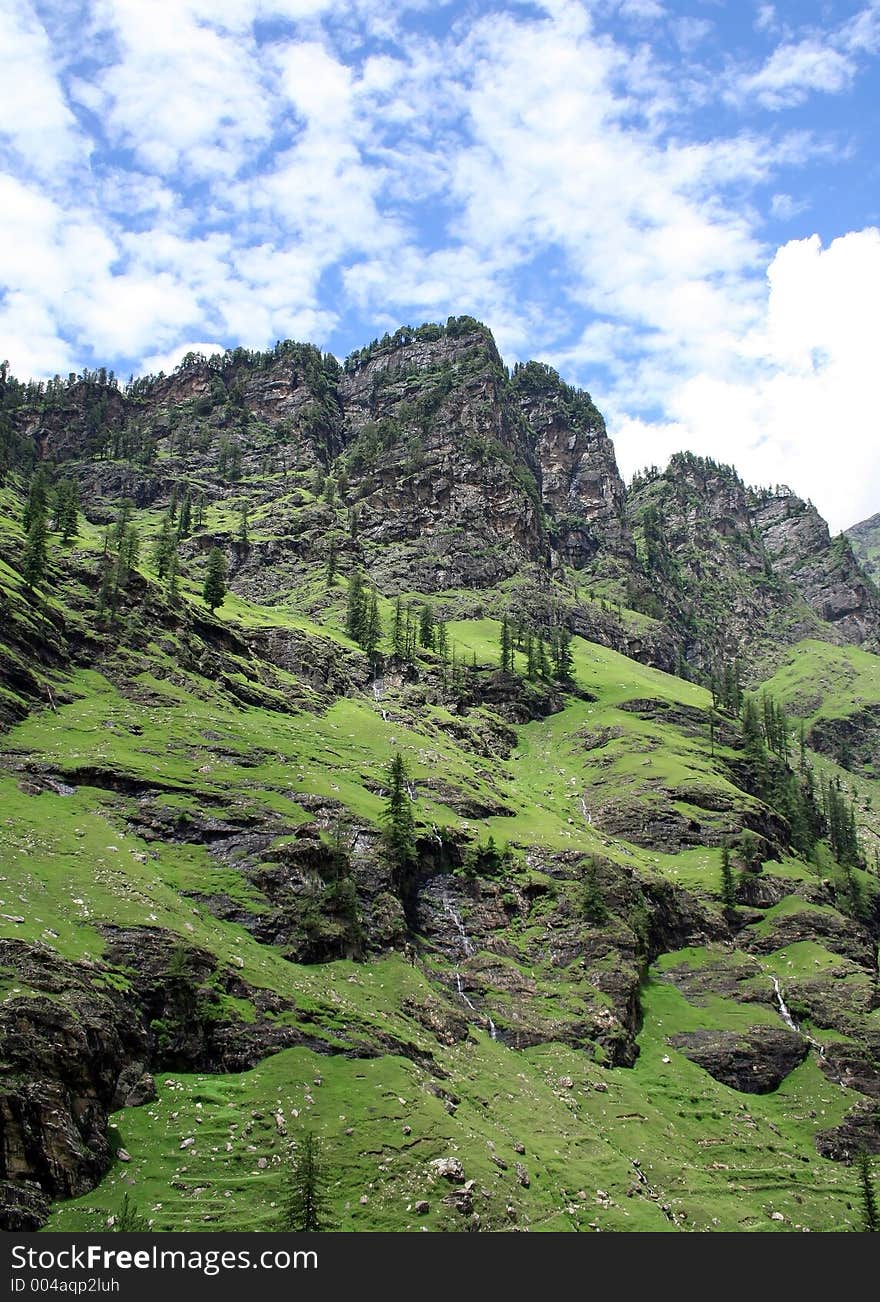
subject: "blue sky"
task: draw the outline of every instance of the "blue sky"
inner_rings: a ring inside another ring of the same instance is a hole
[[[880,76],[880,0],[545,0],[541,3],[293,0],[0,0],[0,353],[18,374],[44,376],[104,364],[121,374],[171,368],[187,349],[271,345],[278,338],[308,339],[341,356],[388,328],[468,312],[488,322],[508,363],[537,356],[589,390],[606,416],[625,475],[684,447],[735,463],[750,483],[785,482],[815,501],[836,530],[880,509],[875,374],[880,347]]]

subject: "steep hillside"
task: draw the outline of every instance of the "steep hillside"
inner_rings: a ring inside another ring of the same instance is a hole
[[[651,609],[659,618],[670,620],[684,648],[685,660],[704,670],[716,660],[746,655],[754,679],[773,666],[780,647],[811,637],[834,643],[866,644],[876,649],[880,617],[880,600],[873,584],[860,569],[844,536],[832,540],[827,526],[814,509],[785,489],[757,493],[747,489],[733,468],[687,454],[674,456],[665,472],[653,470],[635,478],[626,507],[643,566],[651,583]]]
[[[850,528],[846,532],[858,562],[875,583],[880,583],[880,513]]]
[[[99,374],[39,389],[4,380],[0,426],[8,468],[0,495],[0,719],[0,974],[2,1223],[7,1228],[102,1228],[126,1198],[158,1229],[275,1229],[289,1150],[309,1130],[321,1138],[328,1195],[337,1229],[635,1230],[850,1229],[860,1225],[854,1153],[880,1151],[876,752],[859,741],[880,703],[873,589],[819,528],[783,543],[772,501],[748,493],[731,470],[684,456],[625,492],[602,420],[589,398],[535,363],[507,375],[486,329],[465,318],[385,337],[340,365],[305,345],[186,361],[176,373],[119,388]],[[205,601],[205,580],[219,559],[229,590]]]

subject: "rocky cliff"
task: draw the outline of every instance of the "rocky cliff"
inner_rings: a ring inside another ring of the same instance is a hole
[[[846,535],[849,539],[855,556],[865,572],[876,584],[880,584],[880,513],[847,530]]]
[[[758,494],[754,503],[753,518],[774,572],[792,585],[824,623],[828,625],[845,641],[857,644],[870,641],[876,643],[880,621],[880,598],[873,583],[861,567],[846,536],[840,535],[832,540],[828,527],[814,507],[785,488],[772,493]]]
[[[602,418],[588,394],[570,387],[548,366],[530,362],[507,373],[488,330],[470,317],[388,334],[340,364],[308,345],[285,343],[266,355],[237,350],[220,358],[188,357],[173,375],[139,380],[122,392],[101,373],[25,396],[17,411],[18,428],[43,457],[73,469],[94,522],[110,519],[120,499],[162,508],[188,492],[201,494],[222,527],[187,540],[183,553],[197,565],[202,551],[223,536],[228,508],[272,515],[273,529],[232,553],[233,586],[247,596],[264,596],[294,590],[305,567],[322,565],[329,539],[345,564],[360,563],[385,594],[484,592],[491,607],[500,584],[511,584],[526,609],[665,668],[687,663],[705,673],[718,658],[772,659],[774,648],[807,637],[876,646],[879,606],[875,590],[842,539],[832,540],[816,511],[790,493],[749,493],[731,469],[686,454],[624,488]]]

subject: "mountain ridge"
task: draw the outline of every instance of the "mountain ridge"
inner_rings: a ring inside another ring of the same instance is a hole
[[[672,493],[670,521],[653,525],[677,536],[674,565],[697,566],[693,583],[673,615],[679,658],[705,673],[715,656],[726,655],[758,618],[791,624],[796,635],[876,645],[880,623],[880,598],[843,541],[834,541],[815,509],[789,491],[747,490],[733,469],[686,453],[676,455],[665,472],[650,470],[625,488],[604,423],[588,394],[570,387],[547,365],[529,362],[506,372],[488,328],[465,316],[442,326],[405,327],[338,362],[310,345],[282,344],[262,355],[239,349],[209,358],[188,355],[172,376],[142,377],[122,392],[93,372],[85,382],[59,383],[59,404],[26,401],[16,431],[51,459],[134,441],[143,466],[140,475],[114,480],[109,467],[96,467],[85,489],[93,498],[98,475],[117,498],[130,488],[137,505],[169,499],[174,477],[163,481],[154,450],[164,444],[182,481],[194,454],[186,442],[177,460],[167,422],[177,413],[184,440],[189,406],[207,415],[222,408],[226,414],[211,436],[242,448],[247,472],[257,465],[247,430],[261,421],[272,456],[320,471],[342,470],[358,515],[362,551],[375,540],[383,546],[378,582],[389,592],[457,585],[483,587],[510,579],[511,568],[531,564],[551,573],[566,566],[608,589],[615,602],[653,611],[659,586],[674,606],[669,573],[656,572],[650,547],[636,555],[636,533],[644,534],[644,509],[652,521],[660,494],[655,485],[685,484],[717,515],[717,526],[692,558],[693,507]],[[765,571],[778,583],[742,610],[718,570],[718,552],[738,548],[727,569]],[[731,640],[718,630],[719,611],[700,611],[700,565],[713,564],[727,613],[741,616]]]

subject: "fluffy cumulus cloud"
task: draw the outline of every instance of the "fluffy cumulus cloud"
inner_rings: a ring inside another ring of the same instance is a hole
[[[508,361],[538,355],[590,389],[607,412],[624,470],[659,462],[682,445],[736,463],[751,481],[790,481],[841,526],[880,507],[869,385],[879,340],[872,312],[880,278],[876,211],[837,204],[832,222],[820,224],[822,188],[834,190],[827,169],[859,166],[864,134],[854,112],[826,130],[818,105],[846,106],[870,77],[880,48],[880,2],[850,4],[844,18],[795,20],[789,3],[720,7],[689,0],[501,0],[496,4],[310,0],[0,0],[0,352],[19,374],[44,375],[103,362],[119,371],[171,369],[186,352],[304,337],[340,352],[400,323],[469,311],[489,322]],[[735,33],[722,29],[735,7],[742,21]]]
[[[686,378],[669,393],[668,410],[672,418],[658,427],[622,414],[623,442],[634,461],[660,462],[682,445],[716,457],[725,447],[735,450],[737,466],[753,483],[788,484],[817,503],[836,528],[873,514],[878,504],[878,430],[874,370],[880,342],[875,307],[880,291],[880,230],[870,229],[838,238],[825,248],[816,236],[792,242],[779,249],[769,268],[767,307],[760,328],[744,343],[752,361],[741,378],[704,371]]]

